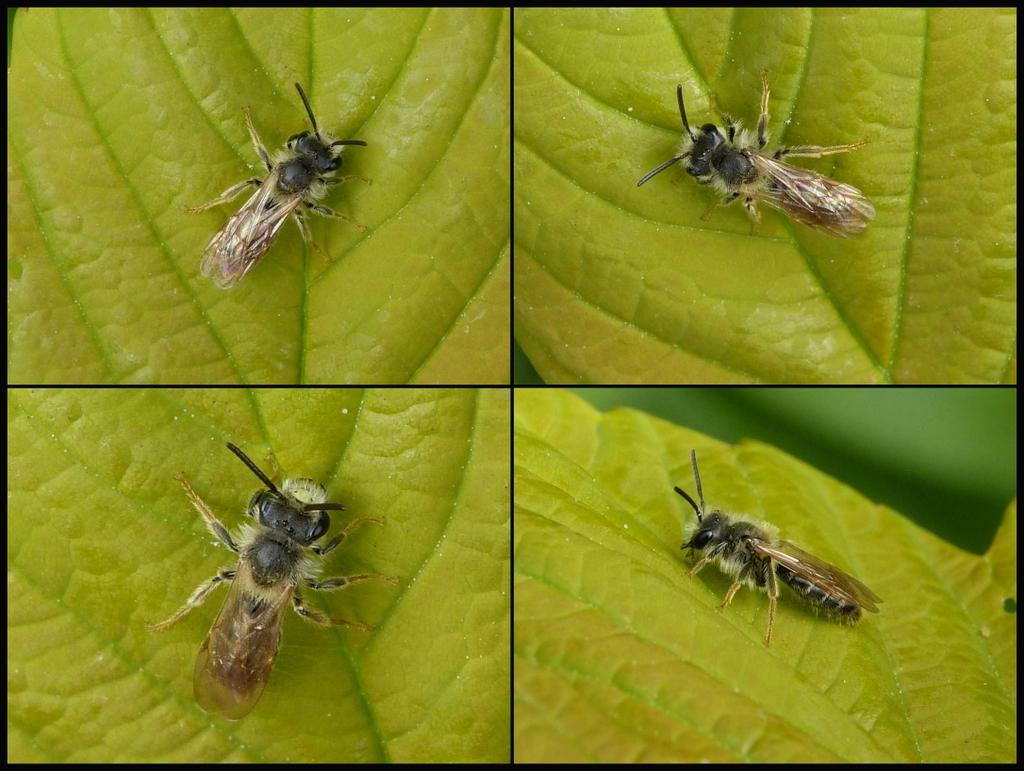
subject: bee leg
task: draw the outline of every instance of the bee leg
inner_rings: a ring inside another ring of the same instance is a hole
[[[723,602],[718,606],[720,609],[728,606],[739,589],[743,586],[744,582],[741,580],[736,580],[731,586]]]
[[[351,584],[367,580],[381,580],[394,585],[398,585],[399,581],[398,577],[385,576],[381,574],[360,574],[351,576],[344,576],[329,578],[322,581],[318,581],[310,579],[305,582],[310,588],[318,590],[331,590],[344,587]]]
[[[314,623],[324,626],[338,625],[339,626],[346,626],[365,631],[370,631],[375,628],[372,626],[340,619],[332,619],[306,606],[299,592],[297,591],[292,594],[292,603],[294,611],[303,618]]]
[[[200,513],[210,531],[232,551],[238,552],[239,548],[233,541],[228,531],[212,512],[209,507],[192,487],[182,473],[178,473],[175,477],[184,490],[186,495],[191,503]]]
[[[268,171],[272,171],[273,167],[270,161],[268,153],[259,136],[253,124],[250,110],[247,106],[244,111],[245,119],[248,130],[255,149],[260,157],[263,161]]]
[[[327,185],[334,185],[353,179],[362,181],[368,184],[372,184],[372,179],[357,175],[348,175],[343,177],[331,178],[323,180]]]
[[[767,588],[769,600],[769,610],[767,630],[765,640],[765,645],[770,646],[771,639],[774,625],[776,610],[776,602],[778,594],[778,586],[775,573],[775,564],[770,562],[767,580]]]
[[[327,207],[305,201],[303,201],[304,205],[309,209],[323,216],[337,218],[347,222],[358,229],[364,231],[368,228],[364,225],[359,223],[346,216]]]
[[[182,607],[172,616],[166,620],[146,627],[148,631],[161,631],[171,626],[194,609],[202,604],[210,593],[220,582],[232,580],[237,572],[232,569],[222,569],[219,573],[196,588]]]
[[[250,186],[258,186],[263,183],[261,179],[253,178],[234,185],[226,190],[216,198],[205,204],[195,207],[185,207],[186,213],[198,213],[209,209],[231,200],[246,188]]]
[[[731,116],[724,114],[721,116],[727,131],[728,140],[730,143],[734,141],[736,130],[736,125]]]
[[[762,148],[767,144],[768,138],[767,132],[768,112],[769,90],[767,78],[767,71],[762,69],[760,74],[763,88],[760,112],[757,127],[757,133],[758,149]]]
[[[727,196],[720,201],[711,204],[704,214],[700,217],[702,221],[709,221],[716,208],[720,206],[727,206],[739,196],[739,192],[733,193]]]
[[[268,476],[271,480],[284,479],[279,465],[275,456],[271,453],[267,453],[263,459],[265,463],[270,469]]]
[[[314,552],[321,556],[325,556],[332,551],[359,526],[365,523],[369,522],[383,526],[384,522],[381,518],[365,517],[353,521],[347,526],[324,547],[315,546],[311,547]]]
[[[297,210],[292,213],[305,243],[323,257],[329,263],[333,263],[333,258],[323,249],[313,241],[303,214]]]
[[[689,572],[689,576],[694,576],[707,564],[709,560],[707,557],[704,557],[699,560]]]
[[[867,140],[863,140],[858,142],[846,145],[832,146],[805,146],[783,147],[778,149],[773,156],[776,159],[780,159],[786,156],[813,157],[821,157],[828,155],[846,152],[857,149],[867,144]]]
[[[760,223],[760,215],[757,209],[755,201],[753,197],[746,197],[744,200],[744,205],[751,219],[756,223]]]

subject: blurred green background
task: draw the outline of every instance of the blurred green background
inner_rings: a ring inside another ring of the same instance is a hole
[[[736,388],[576,388],[571,390],[603,412],[618,407],[632,407],[734,444],[745,437],[770,443],[842,481],[876,502],[885,504],[951,542],[979,554],[986,550],[1007,506],[1016,494],[1016,394],[1012,388]]]

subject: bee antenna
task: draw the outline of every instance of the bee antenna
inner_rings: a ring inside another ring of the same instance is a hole
[[[687,500],[694,509],[697,515],[699,523],[702,519],[702,513],[700,509],[688,493],[687,493],[679,487],[675,485],[674,491]]]
[[[691,449],[691,463],[694,474],[695,483],[700,503],[700,514],[698,518],[699,520],[705,512],[705,503],[702,491],[701,481],[700,480],[697,463],[696,453],[695,449]]]
[[[682,122],[685,130],[691,140],[692,141],[696,142],[696,138],[689,126],[685,110],[683,99],[682,88],[681,84],[677,84],[677,102]]]
[[[642,177],[637,183],[637,187],[641,186],[653,177],[676,163],[687,158],[690,154],[690,149],[688,151],[674,157],[663,163]],[[685,130],[692,143],[696,143],[697,138],[691,130],[687,118],[683,98],[681,84],[677,84],[677,100],[680,116]]]
[[[302,100],[308,115],[315,134],[317,139],[321,139],[313,112],[309,101],[305,93],[299,83],[295,82],[294,84]]]
[[[348,140],[338,140],[331,143],[331,147],[342,145],[350,145],[367,146],[366,142],[362,140],[346,139]]]
[[[279,491],[276,486],[243,451],[232,443],[228,442],[226,447],[239,458],[263,483],[272,492],[278,493]]]
[[[344,505],[340,503],[324,502],[326,503],[313,503],[303,505],[303,512],[316,511],[322,511],[331,510],[344,511],[345,509]]]
[[[637,187],[641,186],[653,177],[671,166],[689,156],[690,152],[688,151],[680,155],[674,157],[663,163],[642,177],[637,183]]]

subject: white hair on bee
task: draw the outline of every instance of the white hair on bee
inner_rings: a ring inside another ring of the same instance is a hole
[[[365,522],[383,525],[383,520],[372,516],[355,519],[323,546],[317,542],[326,537],[331,524],[329,511],[344,510],[340,503],[328,502],[325,487],[307,478],[284,479],[280,487],[238,447],[228,442],[227,446],[263,484],[252,497],[245,510],[253,521],[241,525],[233,536],[181,473],[175,477],[217,541],[238,555],[236,561],[197,587],[174,615],[162,622],[146,626],[149,631],[167,630],[203,602],[220,583],[229,584],[228,594],[196,657],[193,680],[196,701],[205,710],[235,721],[243,717],[259,702],[281,642],[283,617],[289,606],[303,619],[322,626],[343,626],[367,632],[374,627],[359,622],[331,618],[307,606],[301,593],[307,589],[315,591],[332,590],[370,579],[398,585],[398,578],[374,573],[319,578],[322,559]]]
[[[744,129],[739,122],[723,115],[724,133],[714,124],[706,123],[694,131],[687,120],[681,84],[677,85],[677,102],[684,133],[675,155],[646,174],[636,183],[638,187],[677,162],[685,161],[685,171],[703,185],[709,185],[722,196],[721,206],[741,198],[753,223],[761,221],[757,203],[761,202],[778,210],[796,222],[836,237],[848,237],[862,233],[875,215],[874,206],[857,188],[785,162],[782,157],[818,157],[855,150],[866,144],[867,139],[845,145],[825,146],[808,145],[781,147],[769,154],[764,150],[769,140],[768,121],[769,90],[766,70],[761,70],[762,98],[756,131]]]
[[[200,271],[222,289],[233,287],[249,272],[270,249],[286,219],[294,220],[306,244],[331,261],[331,257],[312,240],[306,220],[306,212],[343,220],[361,231],[367,227],[344,215],[317,202],[327,194],[330,187],[350,179],[371,181],[358,175],[335,176],[342,163],[342,148],[347,145],[366,146],[366,141],[353,139],[336,140],[319,129],[308,97],[296,81],[295,86],[308,116],[312,131],[303,131],[290,137],[283,148],[269,154],[255,127],[249,106],[243,111],[248,132],[254,148],[267,172],[263,179],[252,178],[234,185],[206,204],[184,209],[190,213],[198,213],[232,200],[252,185],[258,188],[240,209],[213,236],[207,244],[200,262]]]
[[[814,607],[846,622],[853,623],[860,619],[864,610],[878,612],[877,605],[882,600],[862,583],[833,565],[778,537],[778,528],[764,521],[748,520],[742,515],[727,515],[719,509],[707,511],[697,464],[696,451],[691,450],[691,461],[697,500],[680,487],[673,488],[694,510],[697,520],[686,527],[686,538],[681,547],[698,552],[701,556],[689,573],[693,576],[710,563],[734,579],[721,606],[725,608],[743,585],[766,592],[769,598],[769,613],[765,644],[770,644],[774,623],[778,583],[783,583]]]

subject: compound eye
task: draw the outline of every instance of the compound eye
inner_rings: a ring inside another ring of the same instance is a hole
[[[718,133],[717,125],[708,123],[709,124],[704,124],[701,128],[701,132],[707,134],[714,134]]]
[[[299,135],[295,143],[295,149],[299,152],[304,154],[312,152],[316,149],[314,144],[313,137],[305,131],[303,134]]]
[[[307,538],[308,542],[312,542],[322,537],[328,530],[330,526],[330,516],[325,512],[321,512],[321,516],[319,520],[312,524],[308,532]]]
[[[341,164],[340,158],[335,157],[328,151],[318,153],[316,163],[318,168],[323,172],[329,172],[337,170]]]
[[[704,549],[715,537],[715,532],[711,530],[702,530],[696,534],[692,540],[693,546],[698,549]]]

